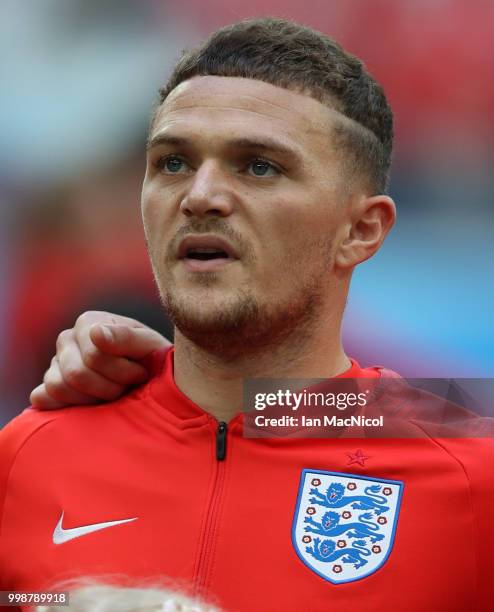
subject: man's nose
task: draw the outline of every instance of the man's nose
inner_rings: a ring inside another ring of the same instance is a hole
[[[233,206],[234,196],[225,171],[213,163],[204,163],[197,171],[194,176],[193,181],[181,202],[180,209],[186,216],[217,216],[224,217],[230,215],[233,210]]]

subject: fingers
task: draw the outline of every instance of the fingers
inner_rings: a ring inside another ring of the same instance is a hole
[[[96,398],[78,392],[67,384],[64,380],[59,365],[58,360],[54,357],[49,368],[44,375],[43,383],[34,389],[29,397],[32,405],[38,408],[49,409],[59,408],[69,404],[73,405],[78,404],[88,404],[96,402]]]
[[[131,327],[145,327],[143,324],[136,320],[131,318],[103,311],[86,311],[77,318],[74,328],[89,328],[93,323],[106,324],[119,324]]]
[[[100,374],[109,380],[125,386],[144,383],[148,378],[148,370],[141,364],[136,362],[137,359],[143,359],[158,349],[170,344],[160,334],[146,327],[130,327],[122,325],[106,325],[94,324],[87,328],[74,329],[75,336],[84,365],[92,371]],[[65,363],[66,359],[62,356],[60,362]]]
[[[165,348],[171,345],[163,336],[139,322],[130,318],[103,312],[89,311],[81,315],[77,320],[73,330],[76,342],[79,346],[84,362],[87,366],[112,379],[118,368],[112,367],[111,372],[107,372],[107,364],[112,363],[117,364],[127,370],[132,371],[136,376],[143,371],[139,368],[125,368],[123,361],[115,361],[111,356],[135,360],[142,359],[157,349]],[[139,380],[130,380],[128,384],[139,382]]]
[[[139,384],[148,379],[148,372],[144,365],[136,361],[147,357],[156,350],[168,347],[170,343],[162,336],[134,319],[99,311],[87,311],[78,318],[74,327],[59,334],[56,345],[57,353],[44,377],[43,384],[34,389],[30,397],[33,406],[40,408],[58,408],[68,405],[86,404],[117,399],[129,385]]]
[[[101,350],[105,354],[117,356],[123,356],[133,359],[142,359],[157,349],[164,348],[172,344],[157,332],[147,327],[132,327],[121,325],[101,325],[97,324],[91,326],[89,333],[89,338],[95,346]],[[79,341],[85,343],[85,338],[81,338]]]
[[[108,379],[96,371],[91,369],[85,365],[80,349],[74,339],[70,342],[67,342],[57,358],[59,376],[53,383],[51,389],[47,387],[49,394],[59,401],[62,401],[54,394],[58,388],[69,388],[78,396],[83,398],[88,396],[102,400],[110,401],[120,396],[123,391],[124,386],[114,381]],[[47,386],[47,381],[45,380],[45,386]]]
[[[115,383],[121,386],[127,386],[133,384],[139,384],[147,380],[149,374],[143,365],[124,358],[106,354],[91,341],[88,328],[79,331],[79,341],[76,337],[75,330],[71,330],[72,338],[65,337],[62,344],[57,350],[58,358],[66,377],[68,372],[75,370],[79,369],[86,372],[84,383],[87,387],[85,393],[96,394],[96,386],[101,386],[101,377],[111,383]],[[87,375],[88,371],[98,375],[91,379]]]
[[[31,393],[29,399],[31,405],[37,408],[44,409],[55,409],[63,407],[65,403],[58,402],[48,394],[45,388],[45,384],[39,384]]]

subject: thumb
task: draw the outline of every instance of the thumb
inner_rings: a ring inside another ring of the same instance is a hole
[[[131,327],[124,325],[93,324],[89,332],[90,338],[96,347],[106,354],[134,359],[142,359],[149,355],[157,349],[167,348],[172,345],[167,339],[157,332],[147,327]]]

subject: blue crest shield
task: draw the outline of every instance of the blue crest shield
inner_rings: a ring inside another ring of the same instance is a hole
[[[292,541],[296,552],[305,565],[325,579],[335,584],[355,581],[372,574],[386,562],[392,550],[404,484],[400,481],[380,479],[351,474],[304,469],[302,473],[292,530]]]

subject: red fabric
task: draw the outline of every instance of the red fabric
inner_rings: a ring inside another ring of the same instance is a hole
[[[172,350],[166,355],[164,371],[147,384],[114,403],[93,407],[44,412],[28,409],[0,433],[0,507],[2,511],[0,538],[0,590],[42,590],[72,576],[127,575],[139,581],[169,576],[180,589],[189,588],[231,611],[325,611],[383,610],[453,612],[492,610],[491,582],[494,570],[493,543],[494,490],[491,475],[494,446],[491,439],[434,440],[429,437],[418,439],[244,439],[240,414],[229,423],[225,461],[215,460],[217,421],[185,397],[173,383]],[[385,564],[369,577],[344,584],[332,584],[314,573],[299,560],[291,541],[291,531],[301,472],[305,468],[403,481],[404,491],[393,550]],[[137,517],[135,521],[92,533],[55,546],[51,536],[63,510],[63,528]],[[380,376],[377,368],[363,370],[354,362],[350,373],[355,376]],[[350,462],[349,456],[360,449],[367,458],[364,465]]]

